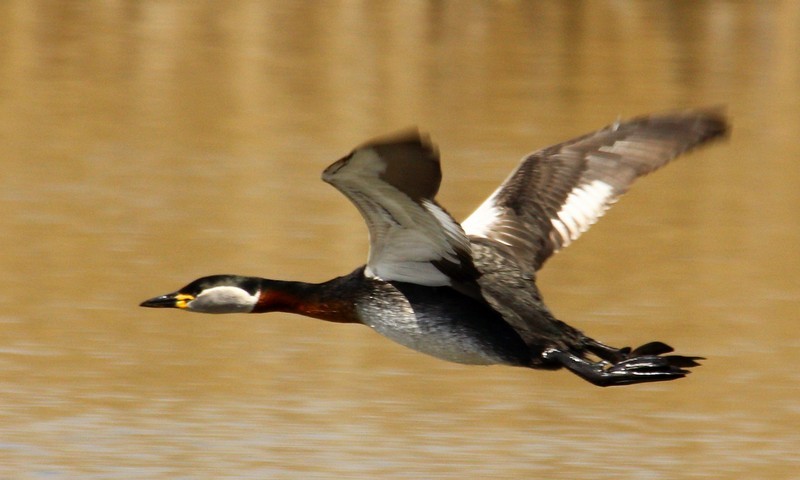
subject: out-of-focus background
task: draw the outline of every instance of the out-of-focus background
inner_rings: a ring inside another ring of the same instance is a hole
[[[800,279],[800,139],[800,7],[796,1],[745,2],[309,1],[280,2],[44,1],[8,0],[0,5],[0,479],[351,478],[790,479],[800,471]],[[414,125],[430,132],[443,154],[444,179],[439,201],[461,220],[487,196],[525,153],[637,114],[709,105],[726,105],[735,127],[729,142],[691,154],[641,182],[589,233],[550,261],[539,279],[549,304],[559,317],[614,346],[660,340],[709,359],[686,380],[600,390],[567,373],[450,364],[404,349],[360,326],[336,325],[284,314],[209,316],[137,308],[138,302],[206,274],[231,273],[316,281],[347,273],[367,257],[366,230],[354,207],[318,177],[323,168],[368,138]]]

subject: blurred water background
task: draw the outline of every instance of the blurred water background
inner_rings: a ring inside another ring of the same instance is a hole
[[[800,344],[798,339],[800,207],[800,4],[792,1],[747,2],[305,1],[8,1],[0,2],[0,479],[350,478],[791,479],[800,471]],[[659,340],[709,359],[691,377],[675,382],[599,390],[566,373],[449,364],[394,345],[365,328],[289,316],[202,316],[137,308],[138,302],[206,274],[233,273],[316,282],[348,272],[367,258],[366,230],[354,207],[318,178],[323,168],[369,137],[415,125],[432,134],[443,155],[444,181],[438,200],[462,220],[493,190],[525,153],[636,114],[709,105],[726,105],[735,125],[730,141],[682,159],[641,182],[589,233],[549,262],[539,281],[556,315],[614,346]]]

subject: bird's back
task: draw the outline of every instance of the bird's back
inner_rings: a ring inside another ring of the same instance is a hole
[[[482,274],[478,281],[485,301],[503,317],[504,321],[514,328],[530,348],[535,359],[544,347],[572,348],[578,346],[584,337],[580,331],[556,319],[545,305],[535,281],[535,274],[520,266],[513,255],[502,244],[486,238],[472,237],[472,248],[475,265]]]

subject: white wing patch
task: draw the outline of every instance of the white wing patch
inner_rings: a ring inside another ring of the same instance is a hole
[[[593,180],[592,182],[576,187],[571,191],[555,217],[551,218],[551,223],[554,228],[553,235],[557,234],[560,238],[560,242],[555,243],[563,248],[575,240],[603,215],[609,206],[610,200],[613,196],[613,187],[607,183],[600,180]]]
[[[498,191],[495,191],[492,195],[481,204],[461,225],[466,234],[482,237],[488,237],[493,225],[502,217],[503,211],[496,206],[495,199]]]
[[[554,230],[550,235],[557,235],[555,243],[562,248],[567,246],[575,240],[602,216],[613,201],[614,193],[613,187],[607,183],[600,180],[594,180],[588,183],[575,187],[568,195],[561,208],[550,220]],[[503,217],[508,214],[503,208],[498,207],[495,201],[497,191],[480,205],[462,224],[464,231],[469,235],[491,238],[509,246],[513,246],[513,242],[518,242],[522,238],[513,231],[505,232],[503,226]],[[503,239],[508,235],[508,240]]]

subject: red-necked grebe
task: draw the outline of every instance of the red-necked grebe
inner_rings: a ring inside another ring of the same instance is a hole
[[[367,263],[350,274],[317,284],[218,274],[196,280],[176,292],[144,301],[141,306],[178,308],[203,313],[237,313],[289,312],[335,322],[360,323],[407,347],[449,361],[467,364],[501,364],[553,370],[563,367],[595,385],[607,386],[669,380],[684,377],[700,358],[667,354],[673,349],[662,342],[650,342],[636,349],[608,347],[554,317],[545,305],[535,282],[536,274],[550,256],[578,238],[639,177],[657,169],[684,152],[725,135],[729,129],[723,113],[714,109],[638,117],[529,154],[503,183],[461,226],[434,200],[442,178],[438,153],[426,137],[413,130],[366,143],[325,169],[322,178],[346,195],[360,211],[369,228],[370,248]]]

